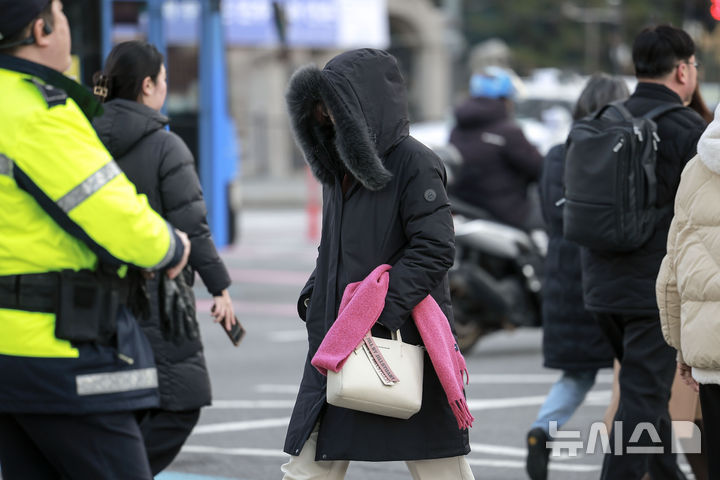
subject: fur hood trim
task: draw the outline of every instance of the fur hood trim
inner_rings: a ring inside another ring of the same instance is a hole
[[[707,168],[716,174],[720,174],[720,116],[720,104],[716,109],[714,119],[707,127],[698,142],[697,149],[700,159]]]
[[[315,176],[324,184],[332,184],[347,171],[368,190],[376,191],[385,187],[393,176],[382,162],[389,152],[408,135],[407,104],[405,85],[394,57],[382,50],[360,49],[339,55],[329,62],[322,71],[315,65],[305,66],[296,71],[290,80],[286,98],[293,134]],[[318,104],[323,104],[332,118],[333,126],[322,126],[315,119],[315,109]]]
[[[334,147],[345,168],[369,190],[381,190],[393,176],[384,166],[378,155],[367,127],[360,120],[352,116],[321,71],[313,64],[300,69],[292,76],[286,98],[294,136],[314,174],[322,183],[333,184],[335,175],[332,158],[327,158],[332,154],[323,146],[324,141],[313,117],[316,103],[322,102],[331,114],[335,125]]]

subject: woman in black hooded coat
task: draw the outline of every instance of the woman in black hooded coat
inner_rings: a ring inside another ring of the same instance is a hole
[[[364,49],[343,53],[329,62],[322,71],[312,65],[298,70],[291,79],[286,99],[296,140],[312,170],[323,185],[323,227],[316,267],[297,301],[300,318],[306,321],[309,349],[300,388],[287,433],[284,450],[293,456],[283,468],[285,479],[343,478],[349,460],[376,461],[405,460],[415,479],[468,479],[474,477],[464,457],[470,450],[467,430],[460,429],[429,358],[425,356],[422,409],[406,421],[337,407],[326,404],[326,378],[309,363],[337,316],[341,298],[347,284],[363,280],[376,266],[385,263],[393,265],[384,309],[372,331],[374,336],[389,336],[389,330],[400,329],[403,341],[421,346],[422,340],[409,312],[429,293],[436,300],[452,327],[453,320],[447,274],[454,261],[454,230],[445,188],[445,171],[439,157],[409,135],[406,88],[394,57],[383,51]],[[436,458],[438,462],[412,462]],[[315,470],[317,477],[306,472]]]

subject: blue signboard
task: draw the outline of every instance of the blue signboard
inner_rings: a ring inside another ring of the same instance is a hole
[[[225,0],[222,5],[223,21],[226,39],[230,45],[270,45],[278,43],[278,38],[273,20],[273,10],[271,0]]]
[[[337,44],[338,31],[339,5],[337,0],[287,0],[285,6],[288,19],[288,44],[292,46],[333,47]]]
[[[386,9],[383,15],[384,0],[365,0],[360,3],[363,8],[359,10],[355,8],[351,14],[348,10],[349,6],[358,2],[345,0],[278,0],[284,9],[287,23],[287,43],[292,47],[336,48],[343,43],[343,31],[347,29],[343,22],[347,21],[348,13],[365,25],[366,39],[375,29],[371,28],[373,23],[386,23]],[[280,43],[275,23],[272,0],[222,0],[222,16],[225,39],[228,45],[245,46],[275,46]],[[181,45],[197,44],[198,22],[200,8],[198,0],[165,0],[163,8],[163,14],[168,44]],[[357,19],[358,11],[365,13],[379,11],[381,15],[371,15],[367,18]],[[380,32],[387,30],[386,25],[380,25]],[[383,38],[388,35],[383,33]]]
[[[334,45],[337,37],[338,0],[282,0],[278,2],[284,7],[287,24],[287,41],[289,46],[329,47]],[[277,45],[279,41],[275,23],[271,0],[223,0],[223,19],[226,32],[226,39],[230,45],[248,45],[252,46]]]
[[[201,10],[200,2],[196,0],[189,1],[185,0],[166,0],[163,5],[163,11],[164,30],[166,37],[167,43],[174,45],[196,45],[199,33],[199,26]]]

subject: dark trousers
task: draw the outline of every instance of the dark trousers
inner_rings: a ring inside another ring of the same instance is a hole
[[[668,404],[676,367],[676,351],[667,344],[662,336],[660,322],[658,316],[636,316],[600,313],[595,315],[596,320],[609,340],[621,365],[619,380],[620,396],[618,408],[614,420],[622,422],[622,452],[615,452],[615,427],[611,433],[610,443],[614,451],[604,457],[601,480],[639,480],[648,472],[653,480],[672,480],[684,478],[677,465],[675,456],[672,452],[672,435]],[[630,442],[631,435],[642,421],[652,424],[659,435],[662,444],[654,443],[647,431],[643,432],[639,440]],[[637,453],[633,447],[662,447],[663,453]]]
[[[88,415],[0,414],[0,465],[3,480],[91,480],[106,479],[129,480],[153,480],[139,429],[133,414],[126,412]]]
[[[703,451],[707,455],[709,479],[720,479],[720,385],[712,384],[701,384],[699,394],[703,418],[703,427],[702,433]]]
[[[147,452],[152,474],[156,475],[167,467],[177,455],[199,419],[200,409],[176,412],[157,409],[152,409],[142,413],[138,419]]]

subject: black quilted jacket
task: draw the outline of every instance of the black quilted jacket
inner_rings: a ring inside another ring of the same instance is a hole
[[[187,233],[192,245],[189,265],[198,273],[211,294],[218,294],[231,284],[229,275],[215,248],[206,219],[206,208],[191,152],[177,135],[164,129],[169,120],[157,111],[136,102],[116,99],[105,104],[105,113],[93,122],[100,138],[126,175],[135,185],[139,193],[145,194],[151,206],[174,226]],[[162,408],[175,411],[195,409],[210,403],[210,385],[200,339],[189,340],[176,344],[163,338],[158,307],[158,281],[149,281],[148,288],[151,300],[151,315],[139,321],[152,345],[158,370]]]

